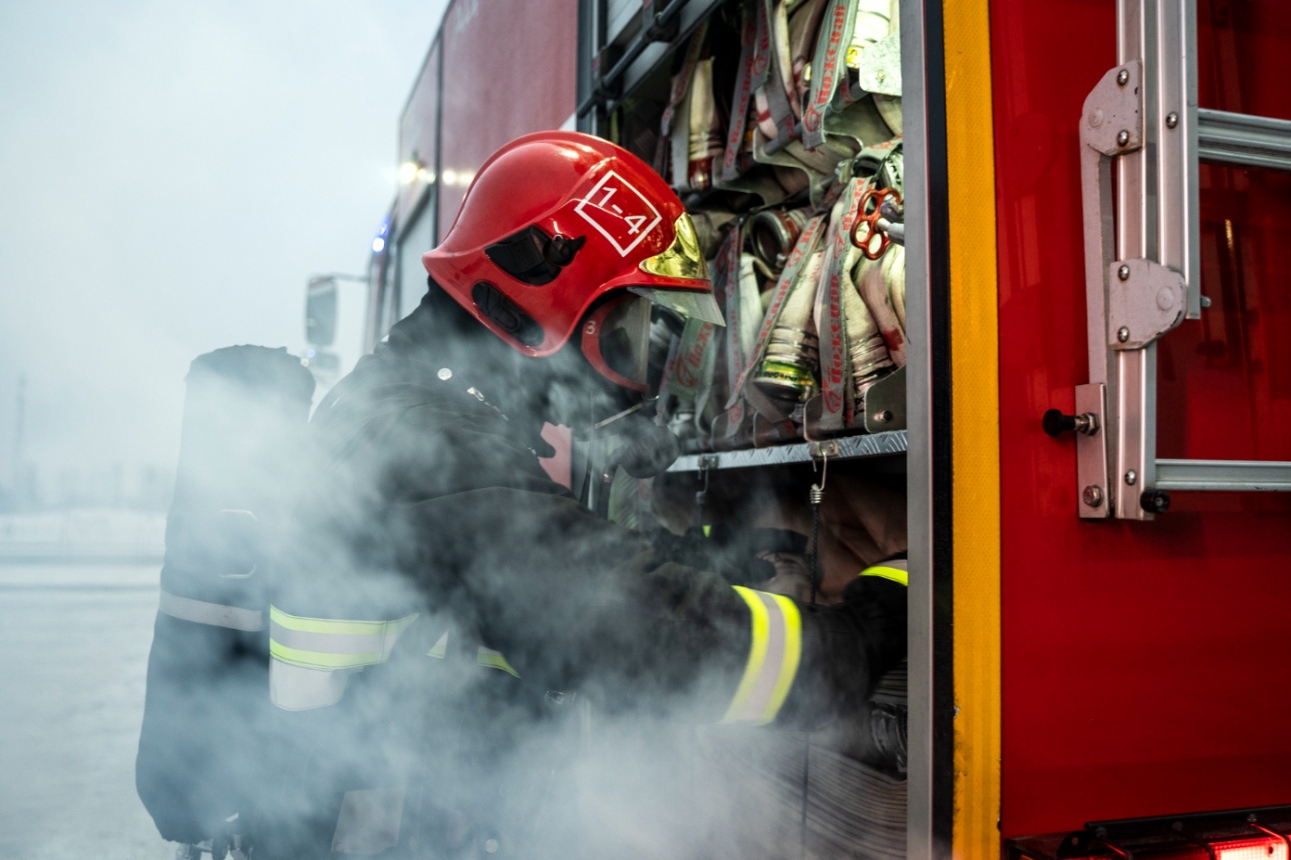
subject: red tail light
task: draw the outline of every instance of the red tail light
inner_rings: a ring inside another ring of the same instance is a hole
[[[1216,860],[1291,860],[1288,856],[1288,847],[1285,841],[1271,837],[1213,844]]]

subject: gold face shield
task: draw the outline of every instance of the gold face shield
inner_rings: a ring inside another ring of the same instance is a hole
[[[708,270],[695,228],[688,214],[683,213],[674,224],[674,242],[662,252],[641,262],[638,266],[643,272],[661,277],[709,282]],[[725,326],[722,313],[711,291],[652,287],[631,287],[630,291],[650,299],[653,304],[669,310],[683,318],[693,318],[717,325]]]
[[[683,213],[674,224],[674,242],[661,253],[640,262],[639,267],[643,272],[662,277],[698,280],[709,280],[708,271],[693,223],[688,214]]]

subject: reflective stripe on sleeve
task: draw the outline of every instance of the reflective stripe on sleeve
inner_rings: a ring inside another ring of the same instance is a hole
[[[163,614],[182,620],[208,625],[249,632],[261,631],[264,627],[262,611],[207,602],[178,596],[162,590],[160,594],[159,609]]]
[[[482,667],[496,669],[507,672],[517,678],[521,677],[501,652],[480,645],[477,650],[476,664]],[[427,656],[438,659],[446,659],[450,632],[445,631],[428,652]]]
[[[859,575],[881,577],[908,587],[908,562],[904,559],[892,559],[864,569]]]
[[[289,711],[300,711],[335,705],[343,696],[350,676],[360,669],[347,669],[339,670],[310,668],[287,663],[271,657],[269,674],[270,700],[278,708]]]
[[[384,662],[389,656],[400,635],[417,617],[417,612],[396,620],[382,621],[323,619],[294,616],[270,606],[270,653],[273,658],[292,665],[320,669],[338,669],[359,668]]]
[[[762,725],[774,720],[788,693],[797,671],[801,654],[801,618],[797,605],[787,597],[753,590],[739,586],[733,586],[749,607],[751,614],[751,641],[748,662],[734,697],[723,719],[723,723],[744,722]]]
[[[517,678],[520,677],[518,673],[500,652],[495,650],[480,646],[477,652],[477,664],[489,668],[498,669],[506,672]]]

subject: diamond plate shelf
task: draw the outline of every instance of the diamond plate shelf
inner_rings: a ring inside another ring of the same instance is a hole
[[[808,462],[826,457],[831,460],[848,460],[902,454],[907,451],[907,434],[905,429],[885,432],[845,437],[818,442],[788,444],[770,447],[685,455],[681,457],[669,468],[668,472],[696,472],[705,469],[738,469]]]

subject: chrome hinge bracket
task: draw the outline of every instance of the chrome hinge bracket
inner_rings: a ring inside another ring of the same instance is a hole
[[[1085,99],[1080,130],[1082,143],[1107,156],[1114,156],[1139,149],[1143,143],[1142,80],[1142,63],[1137,59],[1108,70]]]
[[[1116,258],[1114,232],[1115,222],[1112,159],[1140,150],[1143,144],[1142,63],[1136,59],[1108,70],[1085,99],[1080,122],[1082,201],[1085,256],[1087,327],[1091,383],[1108,383],[1107,342],[1109,276],[1116,277],[1110,268]]]
[[[1075,386],[1075,411],[1077,415],[1094,415],[1093,432],[1075,434],[1077,458],[1079,514],[1081,518],[1098,519],[1111,517],[1115,504],[1115,489],[1108,480],[1108,453],[1106,429],[1106,388],[1101,382]]]
[[[1141,349],[1182,323],[1187,303],[1187,288],[1182,275],[1168,267],[1146,258],[1112,262],[1107,272],[1107,346],[1114,350]]]

